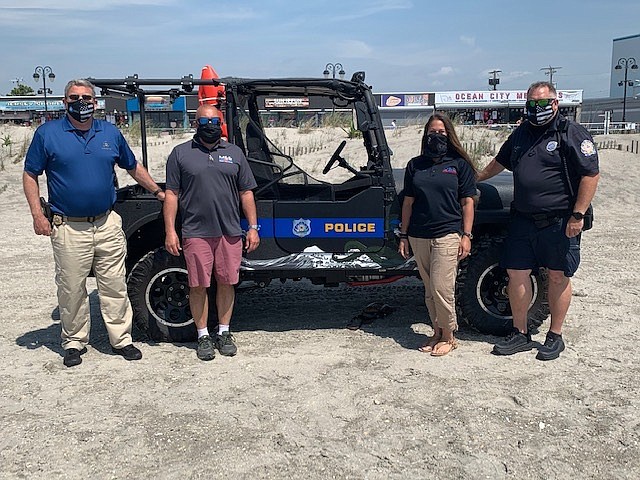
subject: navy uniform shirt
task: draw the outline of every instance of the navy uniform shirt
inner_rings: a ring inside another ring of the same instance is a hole
[[[404,187],[404,195],[414,198],[409,226],[407,232],[410,236],[420,238],[440,238],[451,233],[462,233],[462,208],[459,201],[463,198],[471,197],[476,194],[476,187],[473,169],[462,157],[444,156],[440,162],[436,163],[431,158],[422,155],[411,159],[405,170]]]
[[[561,116],[557,115],[547,127],[535,127],[526,122],[517,128],[502,146],[496,158],[497,162],[514,173],[514,195],[513,206],[519,213],[572,212],[574,201],[569,189],[566,176],[560,155],[560,133],[558,129]],[[580,124],[569,121],[566,136],[565,156],[574,194],[577,194],[580,179],[585,176],[595,176],[599,171],[598,155],[592,137]]]
[[[169,157],[166,166],[166,188],[178,193],[180,210],[182,221],[182,238],[204,238],[241,235],[239,192],[254,189],[257,185],[249,165],[241,149],[235,145],[223,140],[210,151],[194,140],[175,146]]]
[[[29,173],[36,176],[46,173],[49,198],[53,211],[60,214],[77,217],[100,215],[112,207],[116,199],[114,179],[114,165],[130,171],[137,166],[136,158],[119,130],[109,122],[93,119],[90,130],[84,133],[77,130],[65,116],[62,118],[46,122],[36,130],[26,156],[24,170]]]

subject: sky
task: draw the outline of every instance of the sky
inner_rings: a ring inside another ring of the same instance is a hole
[[[453,90],[488,90],[489,71],[500,69],[498,90],[522,90],[534,81],[550,79],[543,68],[557,67],[552,79],[559,89],[583,89],[585,98],[608,97],[611,72],[612,39],[640,34],[640,0],[540,0],[536,2],[517,0],[451,0],[437,3],[431,0],[238,0],[234,1],[184,0],[0,0],[0,94],[7,94],[19,80],[35,89],[43,86],[32,79],[35,66],[51,66],[56,78],[51,87],[55,96],[62,94],[65,83],[72,78],[122,78],[135,74],[147,78],[179,78],[190,73],[198,78],[203,65],[211,64],[221,77],[321,77],[327,63],[341,63],[349,78],[356,71],[366,71],[366,82],[377,92],[437,92]]]

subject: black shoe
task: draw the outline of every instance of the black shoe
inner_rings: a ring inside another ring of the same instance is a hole
[[[228,356],[232,356],[236,355],[237,351],[233,335],[228,331],[221,334],[222,335],[217,335],[215,340],[215,344],[221,355]]]
[[[562,335],[559,335],[553,332],[548,332],[545,341],[544,345],[540,346],[536,358],[543,361],[552,360],[558,358],[561,352],[565,349],[565,345],[562,338]]]
[[[127,361],[140,360],[142,357],[142,352],[138,348],[131,344],[124,347],[118,348],[112,347],[112,352],[119,355],[123,356]]]
[[[517,353],[531,350],[534,346],[529,333],[525,334],[521,333],[518,329],[514,328],[513,330],[506,338],[494,345],[492,353],[498,355],[511,355]]]
[[[198,339],[197,353],[197,357],[202,360],[207,361],[213,360],[215,357],[215,350],[213,342],[209,335],[204,335]]]
[[[67,367],[71,367],[76,366],[82,363],[81,355],[87,352],[86,348],[79,350],[75,348],[70,348],[65,350],[65,352],[63,360],[63,364]]]

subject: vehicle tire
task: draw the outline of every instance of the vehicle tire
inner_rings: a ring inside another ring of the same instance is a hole
[[[128,279],[128,292],[133,310],[133,322],[138,329],[155,341],[186,342],[195,341],[197,336],[195,324],[189,306],[189,292],[186,265],[183,255],[173,256],[163,248],[159,248],[148,253],[139,260],[130,272]],[[214,305],[213,323],[210,307],[209,318],[217,329],[217,318]],[[215,287],[209,289],[213,294],[215,299]]]
[[[484,236],[473,242],[471,256],[461,262],[457,279],[457,313],[460,320],[481,333],[497,335],[507,335],[512,328],[512,315],[507,292],[508,277],[505,269],[501,268],[498,264],[500,253],[503,248],[504,236],[490,237]],[[530,332],[535,332],[549,315],[549,309],[547,297],[548,291],[548,277],[546,269],[541,269],[531,276],[533,291],[533,296],[528,315],[528,327]]]

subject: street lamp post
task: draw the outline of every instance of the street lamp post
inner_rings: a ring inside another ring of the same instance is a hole
[[[45,117],[45,121],[48,114],[47,94],[52,93],[52,90],[48,89],[46,85],[47,76],[52,83],[55,79],[55,75],[52,70],[51,66],[37,66],[34,71],[33,78],[36,83],[38,82],[41,76],[42,76],[43,87],[42,92],[44,95]]]
[[[324,78],[328,79],[331,72],[332,74],[332,78],[335,79],[336,77],[336,73],[338,74],[340,79],[344,79],[345,72],[341,63],[328,63],[325,68],[323,72]]]
[[[621,70],[624,66],[624,81],[618,83],[619,87],[624,85],[623,101],[623,105],[622,122],[626,122],[626,108],[627,86],[633,86],[633,82],[628,80],[628,69],[638,69],[638,65],[634,57],[623,58],[625,57],[619,59],[617,64],[614,68],[617,70]]]
[[[341,63],[329,63],[325,66],[325,70],[323,72],[324,79],[328,79],[330,72],[334,80],[336,77],[336,73],[338,73],[340,79],[344,79],[345,72]],[[332,105],[332,114],[335,113],[335,105]]]

